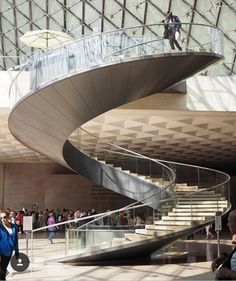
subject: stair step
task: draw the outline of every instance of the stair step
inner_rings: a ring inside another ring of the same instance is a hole
[[[167,233],[168,235],[168,232],[173,231],[179,231],[190,227],[191,226],[191,222],[187,222],[190,224],[176,225],[174,221],[172,224],[167,225],[157,225],[155,224],[151,225],[147,225],[145,228],[146,230],[157,231],[158,236],[161,235],[163,235],[163,233]],[[164,227],[162,226],[165,226],[165,229],[161,229]]]
[[[112,247],[126,244],[129,242],[124,238],[113,238],[111,241],[111,245]]]
[[[222,208],[207,208],[201,207],[203,208],[192,208],[191,211],[194,212],[200,212],[198,211],[205,212],[211,212],[222,211],[223,213],[224,209]],[[181,213],[181,212],[185,213],[187,213],[185,212],[189,210],[186,208],[173,208],[173,210],[172,211],[176,213]]]
[[[191,221],[168,221],[156,220],[158,221],[154,221],[154,225],[156,225],[160,227],[163,226],[170,226],[174,225],[179,226],[189,226],[191,225]]]
[[[156,229],[158,228],[142,229],[137,229],[135,230],[135,234],[148,236],[151,237],[157,237],[166,235],[172,233],[175,229],[175,227],[173,226],[169,226],[168,229],[164,230]],[[183,228],[181,227],[182,228],[178,230],[180,230]]]
[[[118,170],[122,170],[122,167],[113,167]]]
[[[187,187],[188,186],[187,183],[176,183],[176,187]]]
[[[147,182],[151,182],[152,184],[152,180],[150,179],[145,178],[146,183]]]
[[[129,174],[130,174],[130,170],[122,170],[122,172]]]
[[[142,175],[137,174],[139,175],[137,175],[138,178],[146,180],[146,176]]]
[[[201,198],[197,197],[198,198],[194,197],[189,198],[185,197],[187,198],[178,198],[177,201],[179,202],[192,201],[196,202],[197,201],[202,202],[203,200],[208,202],[209,201],[213,201],[217,203],[218,200],[218,202],[225,201],[225,197],[220,197],[218,198],[212,197],[213,198],[209,197],[211,198],[207,197],[208,198],[204,197]]]
[[[143,234],[139,235],[134,233],[126,233],[125,235],[125,239],[127,239],[129,241],[136,242],[145,240],[153,238],[152,236],[142,235]]]
[[[200,200],[201,198],[206,199],[204,198],[208,199],[207,198],[211,199],[214,198],[217,200],[220,198],[224,198],[225,201],[225,197],[221,197],[221,194],[210,194],[200,193],[196,193],[198,194],[188,195],[189,194],[185,195],[187,196],[179,195],[183,197],[178,198],[181,199],[187,198],[186,199],[189,197],[198,199],[197,198]]]
[[[182,209],[180,208],[190,209],[190,208],[194,209],[198,209],[201,210],[199,209],[208,207],[205,205],[208,205],[210,209],[211,208],[217,208],[215,209],[219,208],[222,209],[222,207],[227,208],[227,204],[226,203],[222,204],[210,204],[212,205],[206,204],[192,204],[192,207],[191,204],[185,205],[179,204],[178,203],[176,207]]]
[[[154,182],[160,182],[163,181],[157,178],[152,178],[150,179]]]
[[[201,195],[199,194],[210,195],[215,195],[215,191],[203,191],[200,193],[195,194],[198,195],[198,194]],[[185,194],[188,192],[182,191],[176,191],[176,194],[180,195]],[[201,191],[199,188],[198,191]]]
[[[136,229],[135,232],[135,234],[139,234],[148,236],[157,237],[157,230],[140,229]]]
[[[161,186],[160,182],[155,181],[154,183],[152,180],[152,184],[159,186]]]
[[[181,197],[176,200],[179,201],[202,201],[200,202],[205,201],[214,201],[218,202],[221,201],[225,201],[225,197],[217,196],[219,197],[215,196],[210,196],[212,197],[208,196],[191,196],[186,197]]]
[[[175,187],[175,191],[181,191],[192,192],[199,191],[198,186],[188,186],[186,187]]]
[[[209,211],[204,212],[200,211],[202,212],[186,212],[182,213],[174,212],[168,212],[168,216],[215,216],[215,212],[207,212]]]
[[[187,216],[183,217],[179,217],[177,216],[175,217],[171,216],[173,217],[166,216],[162,216],[162,220],[174,220],[172,221],[177,220],[187,221],[200,220],[205,220],[205,217],[203,216],[198,216],[188,217],[190,216],[186,217]]]
[[[216,205],[225,205],[228,203],[224,200],[218,201],[219,202],[209,201],[202,201],[196,200],[193,202],[192,203],[190,199],[189,201],[178,201],[177,205],[181,205],[180,206],[189,204],[190,205],[211,205],[209,206]]]

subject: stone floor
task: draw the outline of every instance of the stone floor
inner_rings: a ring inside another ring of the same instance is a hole
[[[168,249],[173,255],[167,256],[163,253],[154,255],[152,261],[149,261],[137,264],[121,264],[85,265],[72,265],[46,262],[42,259],[34,259],[27,270],[23,272],[15,272],[9,265],[9,274],[6,280],[33,280],[38,281],[42,280],[63,281],[69,280],[88,281],[99,281],[103,280],[110,281],[116,281],[123,280],[132,281],[185,280],[214,280],[214,275],[211,271],[211,261],[217,254],[217,240],[205,240],[198,237],[193,240],[180,240],[172,244]],[[55,239],[55,244],[45,244],[46,239],[37,240],[37,253],[43,256],[53,252],[62,244],[59,239]],[[231,240],[221,239],[221,243],[220,248],[221,252],[229,252],[232,248]],[[20,248],[22,252],[26,252],[26,240],[23,236],[20,240]]]

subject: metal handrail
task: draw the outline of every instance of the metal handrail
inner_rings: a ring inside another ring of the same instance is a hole
[[[230,180],[230,176],[226,173],[215,169],[189,164],[182,163],[171,161],[164,160],[160,159],[155,159],[145,156],[141,154],[119,146],[110,142],[110,141],[103,138],[103,141],[107,144],[129,153],[129,154],[122,153],[117,151],[112,151],[112,153],[127,156],[134,155],[138,158],[143,159],[147,159],[155,162],[161,164],[161,162],[164,166],[163,167],[167,168],[174,176],[174,182],[176,178],[176,176],[172,169],[168,166],[162,163],[164,163],[173,164],[181,166],[189,167],[199,169],[199,168],[203,170],[208,171],[215,172],[215,173],[223,175],[226,178],[224,182],[220,184],[221,185],[226,183]],[[97,136],[89,132],[85,129],[81,127],[79,129],[83,131],[87,134],[97,139],[99,139]],[[98,148],[101,150],[108,151],[109,153],[109,150],[95,146],[93,147]],[[219,186],[219,184],[214,186],[213,187],[213,188]]]
[[[186,164],[170,161],[161,160],[157,159],[153,159],[149,157],[142,155],[141,154],[119,146],[110,142],[109,140],[103,139],[103,144],[108,144],[112,146],[129,153],[129,154],[116,151],[112,151],[112,153],[117,154],[124,156],[131,156],[136,155],[134,156],[140,159],[147,159],[151,161],[153,161],[160,164],[163,163],[173,164],[188,167],[205,170],[206,171],[210,171],[224,176],[225,178],[224,182],[219,183],[207,188],[203,188],[198,191],[191,192],[187,194],[180,195],[176,195],[175,192],[173,197],[167,199],[159,200],[160,203],[173,201],[177,199],[186,197],[190,197],[203,192],[211,190],[215,190],[219,187],[224,185],[225,184],[230,181],[230,176],[227,174],[223,172],[214,169],[188,164]],[[176,178],[176,174],[166,165],[164,165],[164,167],[169,169],[174,175],[174,181],[169,184],[160,191],[155,194],[155,192],[151,197],[160,193],[164,190],[168,189],[174,182]],[[99,139],[98,137],[84,129],[84,128],[81,127],[79,128],[87,134],[97,139]],[[109,152],[109,150],[95,146],[94,147],[99,149],[105,151]],[[136,203],[140,203],[142,201],[139,201],[127,206],[128,208]],[[94,222],[98,219],[95,219],[95,220],[86,224],[86,225]],[[84,224],[81,228],[85,226]],[[144,201],[145,199],[141,200]]]
[[[67,47],[69,51],[69,47],[76,43],[81,42],[81,44],[87,40],[94,38],[100,37],[102,38],[110,34],[118,34],[122,32],[124,33],[120,34],[128,37],[126,38],[132,39],[135,36],[131,34],[129,34],[130,29],[135,34],[139,29],[144,28],[150,32],[145,34],[140,35],[134,35],[141,38],[148,36],[155,36],[152,41],[144,42],[141,44],[137,44],[137,42],[130,46],[127,48],[134,48],[135,46],[144,45],[148,43],[158,41],[156,37],[158,37],[159,40],[162,39],[163,31],[159,31],[159,35],[157,35],[156,31],[151,28],[162,27],[166,24],[160,23],[157,24],[143,25],[139,25],[132,27],[117,29],[95,34],[89,36],[85,36],[69,42],[69,43],[62,46],[59,44],[57,48],[51,49],[45,49],[39,52],[37,51],[23,57],[28,59],[27,63],[28,65],[36,63],[39,59],[42,60],[48,56],[60,50],[64,50]],[[218,32],[222,32],[219,28],[208,25],[202,24],[183,23],[181,28],[185,33],[184,25],[189,26],[194,25],[201,27],[210,28]],[[104,60],[103,64],[107,64],[106,57],[113,57],[114,52],[106,54],[101,58]],[[209,41],[208,44],[212,43],[212,39],[210,34],[208,34],[207,37]],[[200,47],[202,42],[198,41],[191,37],[193,41],[195,41]],[[9,91],[9,95],[11,99],[12,85]],[[127,47],[121,48],[118,52],[124,51]],[[59,78],[58,77],[52,77],[52,81]],[[38,54],[34,60],[33,58],[34,54]],[[221,51],[214,51],[217,53],[221,54]],[[163,49],[160,53],[166,53]],[[92,67],[88,63],[87,68]],[[48,83],[48,81],[44,81],[43,83]],[[41,84],[35,86],[37,87],[41,86]],[[83,71],[86,69],[82,68],[81,70]],[[12,82],[15,83],[16,79]],[[105,42],[110,43],[108,41]],[[109,48],[109,44],[107,45]],[[61,74],[64,75],[65,73]]]

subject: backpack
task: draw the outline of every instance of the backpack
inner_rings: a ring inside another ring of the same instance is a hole
[[[174,15],[172,17],[174,23],[179,23],[175,25],[176,28],[180,28],[181,26],[181,22],[178,16]]]
[[[164,39],[168,39],[172,32],[168,27],[168,26],[166,23],[164,26],[164,30],[163,37]]]

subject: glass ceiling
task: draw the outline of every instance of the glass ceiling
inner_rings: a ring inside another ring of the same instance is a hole
[[[74,38],[92,34],[94,30],[102,32],[119,28],[141,25],[161,23],[167,11],[171,10],[173,14],[177,14],[183,23],[198,23],[216,26],[220,28],[224,34],[224,49],[225,59],[223,64],[216,66],[202,74],[215,76],[224,75],[236,75],[236,0],[147,0],[0,0],[0,70],[5,70],[15,65],[19,64],[19,57],[24,54],[35,50],[28,47],[22,43],[19,39],[25,32],[33,30],[47,29],[66,32]],[[189,28],[189,35],[197,40],[201,32],[200,28]]]

